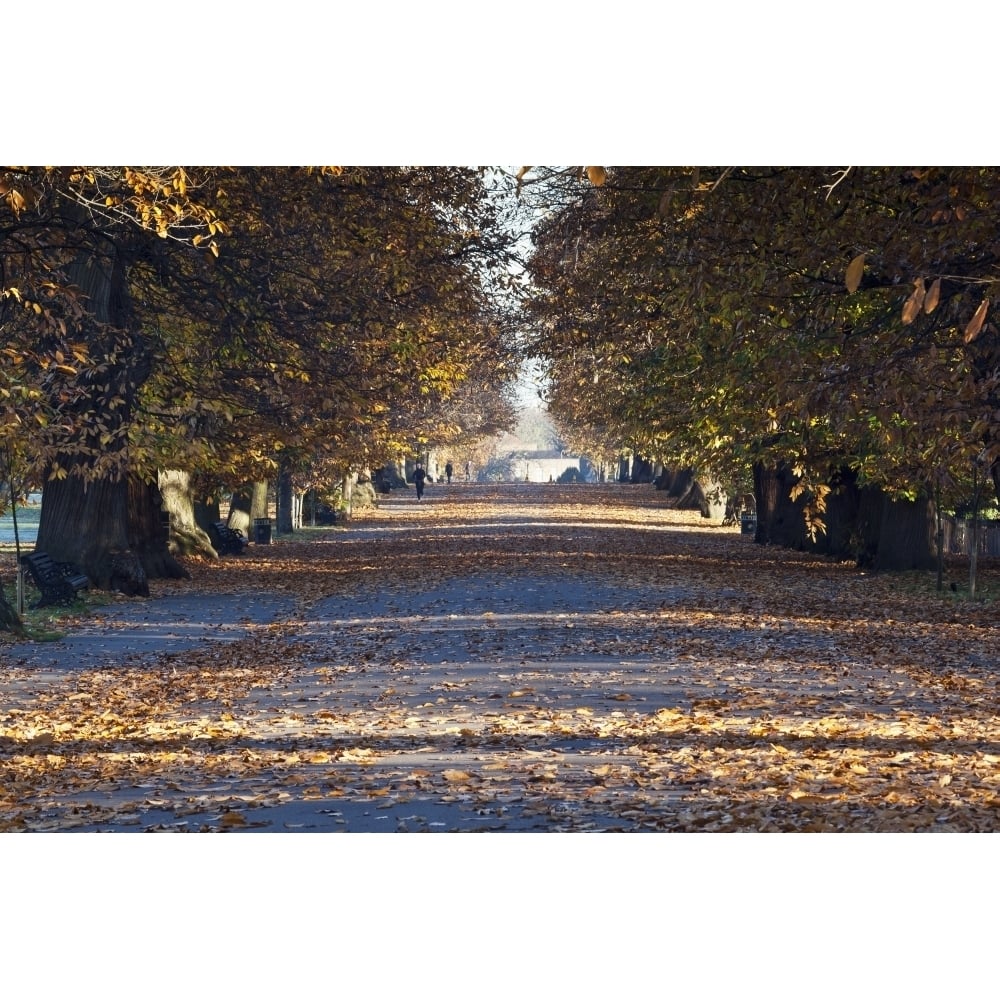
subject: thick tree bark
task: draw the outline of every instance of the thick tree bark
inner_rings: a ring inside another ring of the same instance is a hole
[[[808,536],[802,511],[803,501],[791,501],[790,491],[796,480],[790,470],[782,464],[775,468],[766,467],[760,463],[755,463],[753,470],[755,500],[757,512],[757,528],[754,540],[761,544],[772,544],[787,548],[802,549],[807,546]]]
[[[671,471],[668,478],[665,474],[663,487],[666,491],[669,498],[681,498],[689,490],[694,478],[694,473],[692,469],[688,468],[678,468]]]
[[[647,483],[651,483],[653,478],[652,469],[652,464],[649,459],[636,455],[633,460],[630,476],[630,482],[634,484]]]
[[[207,532],[197,521],[195,514],[195,503],[190,474],[184,470],[161,470],[158,476],[158,485],[163,510],[169,514],[169,552],[175,556],[201,555],[213,558],[218,557]]]
[[[122,591],[129,594],[148,596],[148,580],[139,555],[131,549],[131,534],[129,530],[129,478],[85,480],[73,474],[63,479],[49,480],[45,485],[35,551],[45,552],[57,562],[72,563],[88,576],[97,589]]]
[[[246,485],[235,492],[232,496],[228,526],[243,532],[248,538],[252,538],[252,525],[255,520],[269,517],[268,502],[268,484],[262,481]]]
[[[139,558],[148,578],[189,579],[190,575],[172,554],[169,547],[170,523],[165,514],[162,495],[156,482],[144,482],[137,477],[129,477],[128,502],[129,547]]]
[[[755,541],[799,550],[814,551],[839,558],[852,558],[858,566],[888,571],[935,568],[935,507],[930,499],[914,501],[892,500],[878,487],[858,487],[853,473],[843,469],[830,480],[832,491],[827,499],[826,530],[810,540],[803,513],[804,497],[792,502],[790,492],[797,479],[785,465],[767,469],[759,464],[754,466],[754,490],[758,520]]]

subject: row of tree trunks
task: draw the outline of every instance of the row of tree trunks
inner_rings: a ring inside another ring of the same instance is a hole
[[[732,499],[718,481],[708,474],[697,475],[692,468],[663,468],[654,481],[656,488],[665,492],[667,496],[675,501],[674,508],[684,510],[699,510],[703,517],[719,521],[726,520],[727,516],[731,516]]]
[[[858,566],[885,571],[934,569],[936,565],[936,516],[933,501],[927,497],[915,501],[893,500],[878,487],[858,485],[856,475],[850,470],[840,470],[830,480],[831,491],[826,500],[825,531],[810,539],[804,514],[807,498],[791,499],[791,491],[798,479],[786,465],[771,468],[756,464],[753,471],[757,517],[756,542],[854,560]]]

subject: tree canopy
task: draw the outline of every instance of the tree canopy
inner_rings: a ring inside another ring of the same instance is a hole
[[[0,171],[0,254],[4,336],[0,392],[4,438],[41,477],[98,477],[128,469],[146,477],[165,465],[180,463],[233,476],[265,475],[274,465],[276,453],[291,449],[350,467],[437,435],[480,434],[508,426],[512,417],[508,386],[516,377],[510,309],[499,308],[487,291],[490,270],[504,270],[513,255],[487,172],[469,168],[133,168],[11,168]]]
[[[996,296],[998,239],[992,216],[1000,188],[999,172],[983,168],[618,168],[578,180],[576,196],[539,225],[530,271],[535,287],[532,349],[545,360],[551,383],[551,410],[564,423],[598,430],[607,440],[673,461],[718,469],[746,466],[753,461],[788,461],[803,476],[820,484],[832,465],[849,465],[868,481],[905,494],[935,486],[958,492],[975,464],[991,473],[1000,490],[1000,337],[988,309]]]

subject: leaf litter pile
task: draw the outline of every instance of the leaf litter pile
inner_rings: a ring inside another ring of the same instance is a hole
[[[307,530],[218,561],[188,561],[192,581],[154,583],[150,601],[119,599],[60,620],[66,634],[94,637],[86,658],[67,643],[24,643],[0,635],[0,830],[87,830],[212,831],[991,831],[997,828],[1000,752],[997,740],[998,570],[988,559],[980,567],[981,602],[936,594],[932,574],[867,575],[848,565],[755,545],[736,528],[710,525],[696,513],[671,510],[650,487],[436,484],[419,505],[409,490],[393,494],[345,528]],[[153,644],[123,654],[122,640],[141,633],[147,612],[177,599],[186,610]]]

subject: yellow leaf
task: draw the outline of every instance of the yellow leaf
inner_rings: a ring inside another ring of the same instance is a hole
[[[223,826],[234,826],[245,825],[246,821],[245,817],[240,813],[232,811],[227,811],[220,816],[220,821]]]
[[[923,306],[925,313],[930,314],[938,305],[940,297],[940,291],[941,279],[937,278],[932,284],[925,298]]]
[[[976,339],[980,332],[984,323],[987,313],[990,299],[984,298],[972,318],[966,326],[963,339],[965,344],[969,344]]]
[[[589,166],[585,168],[586,174],[592,185],[596,187],[603,186],[607,178],[607,173],[604,167],[598,166]]]
[[[856,256],[850,263],[847,269],[845,281],[848,292],[851,293],[855,292],[860,285],[864,269],[866,254],[863,253]]]
[[[952,780],[952,774],[944,774],[940,776],[938,782],[939,786],[944,787],[948,786]]]
[[[472,780],[472,776],[467,772],[455,769],[445,769],[442,774],[446,781],[456,783],[467,782]]]

